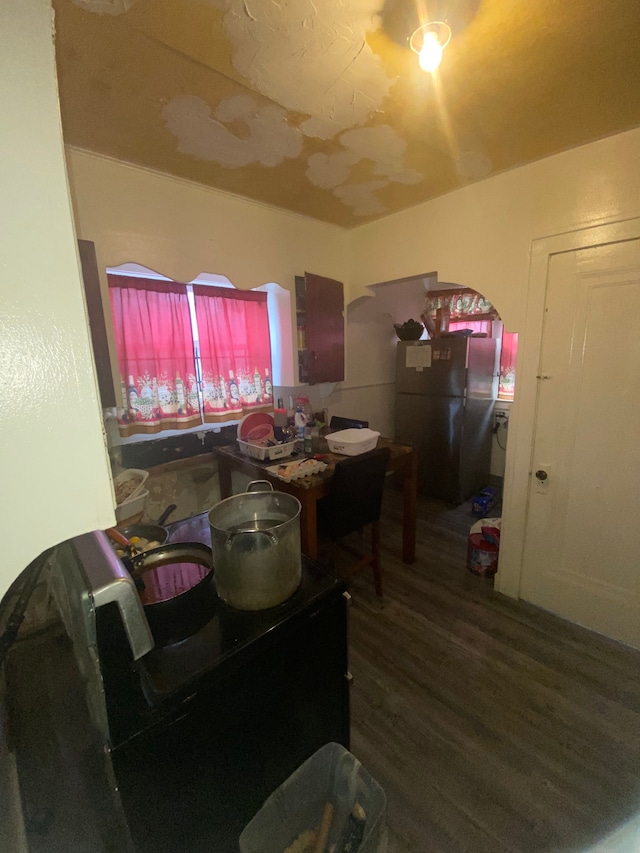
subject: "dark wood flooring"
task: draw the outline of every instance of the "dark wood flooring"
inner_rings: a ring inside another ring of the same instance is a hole
[[[494,593],[491,581],[466,571],[466,540],[473,518],[468,504],[456,509],[437,501],[420,498],[418,529],[418,560],[410,567],[399,560],[401,504],[399,493],[389,486],[385,498],[382,528],[385,599],[380,607],[368,572],[352,584],[354,603],[350,612],[350,668],[354,678],[352,690],[352,751],[386,791],[389,853],[566,853],[585,850],[640,811],[640,654],[535,608]]]

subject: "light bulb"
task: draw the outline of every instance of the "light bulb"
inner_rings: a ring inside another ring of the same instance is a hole
[[[427,72],[434,72],[440,64],[442,57],[443,49],[438,40],[436,32],[427,32],[424,38],[423,45],[419,54],[419,63],[421,68]]]

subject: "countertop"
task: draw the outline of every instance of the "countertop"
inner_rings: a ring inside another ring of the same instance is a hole
[[[266,633],[295,618],[296,614],[337,585],[336,579],[324,571],[319,564],[302,556],[302,578],[300,586],[291,598],[276,607],[261,611],[247,612],[231,608],[218,598],[212,584],[212,617],[199,631],[183,641],[164,646],[157,646],[142,659],[141,669],[149,699],[157,701],[186,687],[195,679],[220,668],[225,663]],[[198,542],[211,546],[207,512],[194,517],[168,525],[169,542]]]

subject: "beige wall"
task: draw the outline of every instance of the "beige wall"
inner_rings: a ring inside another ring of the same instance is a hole
[[[500,566],[495,585],[504,593],[519,595],[521,549],[525,531],[527,494],[536,396],[536,375],[541,337],[545,282],[545,254],[553,244],[561,251],[600,242],[602,233],[617,235],[625,230],[616,224],[640,215],[640,130],[635,130],[558,155],[477,184],[351,232],[351,298],[359,294],[372,283],[429,269],[437,270],[439,279],[475,287],[494,303],[509,330],[520,332],[516,399],[510,411],[505,473],[505,500]],[[613,374],[617,352],[612,346],[611,363]]]
[[[102,430],[65,169],[56,84],[51,7],[48,0],[4,0],[0,5],[0,113],[2,117],[2,157],[0,161],[0,182],[2,203],[0,302],[0,472],[2,484],[2,559],[0,563],[0,599],[11,581],[43,550],[73,535],[114,523],[113,498]]]
[[[385,283],[368,289],[368,295],[350,302],[346,310],[346,381],[338,385],[324,402],[330,413],[369,421],[370,427],[387,436],[394,436],[395,373],[397,336],[392,325],[413,318],[418,320],[424,308],[426,289],[425,279],[417,278],[403,283]]]
[[[225,275],[237,288],[246,289],[273,282],[294,291],[294,277],[307,271],[343,281],[348,268],[348,233],[342,229],[195,184],[70,148],[67,159],[78,237],[95,242],[103,288],[106,294],[105,268],[129,262],[136,262],[168,277],[181,281],[191,281],[203,272]],[[293,340],[295,336],[295,314],[291,319]],[[109,312],[108,299],[105,299],[105,312]],[[114,373],[117,377],[117,365],[113,363]]]
[[[533,239],[636,214],[640,205],[640,130],[634,130],[538,162],[497,176],[351,231],[351,298],[364,292],[367,285],[430,270],[437,270],[439,280],[464,284],[481,292],[496,305],[509,331],[517,331],[522,320],[527,290],[530,250]]]
[[[344,280],[349,304],[367,293],[370,285],[437,269],[440,279],[476,287],[497,305],[509,329],[521,331],[526,311],[531,242],[547,235],[639,214],[639,175],[640,134],[638,130],[595,143],[488,180],[366,226],[346,231],[239,198],[77,151],[67,152],[78,235],[96,243],[100,268],[134,260],[173,278],[190,279],[202,271],[224,274],[238,287],[249,288],[272,280],[291,288],[294,275],[307,270]],[[47,506],[45,530],[4,564],[7,579],[37,553],[66,536],[111,522],[109,480],[99,430],[99,408],[94,384],[61,156],[48,3],[44,0],[11,1],[2,7],[6,47],[2,61],[10,66],[4,76],[19,82],[4,111],[17,117],[10,136],[3,189],[10,217],[10,274],[19,280],[29,257],[30,288],[21,291],[11,285],[2,309],[15,326],[14,340],[24,336],[28,350],[39,355],[28,362],[28,372],[44,376],[46,412],[3,411],[3,433],[15,439],[5,466],[17,488],[12,510],[2,521],[14,523],[43,505],[33,501],[33,472],[19,463],[35,449],[38,459],[38,482]],[[380,372],[367,349],[348,342],[348,382],[338,391],[341,406],[349,407],[349,376],[356,377],[353,394],[361,394],[363,385],[378,385]],[[70,412],[82,422],[81,438],[68,422]],[[66,477],[69,464],[80,467],[82,477]],[[375,393],[380,406],[389,398],[378,389]],[[534,351],[538,343],[532,333],[526,345]],[[518,401],[508,429],[513,437]],[[2,358],[17,359],[5,346]],[[53,352],[65,354],[63,361],[51,358]],[[507,478],[514,462],[507,455]],[[34,237],[39,239],[39,252],[33,252]],[[12,387],[3,390],[11,399]]]
[[[541,317],[527,317],[527,304],[540,314],[545,280],[530,280],[531,257],[547,236],[617,221],[640,214],[640,130],[635,130],[523,167],[348,232],[187,183],[76,151],[68,153],[79,235],[96,242],[101,266],[135,260],[172,277],[188,279],[203,271],[224,274],[240,288],[275,281],[290,287],[295,274],[309,270],[345,281],[347,310],[347,378],[322,400],[331,413],[361,416],[388,433],[392,429],[394,388],[390,371],[381,369],[381,356],[393,348],[393,335],[383,338],[392,314],[371,285],[437,270],[439,280],[470,286],[482,292],[496,305],[508,329],[520,332],[521,360],[530,367],[519,374],[517,399],[511,411],[505,473],[507,504],[504,514],[505,537],[497,586],[516,596],[535,397],[535,367],[541,331]],[[396,284],[395,306],[412,305],[414,297]]]

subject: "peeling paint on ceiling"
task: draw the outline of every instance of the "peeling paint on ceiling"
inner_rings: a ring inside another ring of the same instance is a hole
[[[380,7],[380,0],[356,0],[322,4],[320,10],[312,0],[287,3],[270,0],[211,0],[215,5],[227,9],[222,23],[233,47],[233,66],[252,88],[290,110],[312,114],[299,126],[304,134],[328,140],[341,130],[364,124],[372,113],[380,110],[393,81],[384,71],[380,58],[374,55],[366,41],[367,33],[378,29],[377,14]]]
[[[374,194],[394,182],[409,184],[418,184],[425,178],[420,172],[406,168],[404,160],[407,145],[390,126],[386,125],[370,128],[360,128],[344,132],[338,139],[343,149],[333,154],[314,154],[309,157],[306,174],[311,182],[320,187],[333,190],[334,194],[353,210],[355,216],[366,216],[383,213],[386,208]],[[353,168],[364,161],[370,161],[373,175],[386,180],[379,180],[349,185]]]
[[[276,105],[259,106],[249,95],[239,95],[220,102],[213,117],[207,104],[199,98],[187,95],[174,98],[163,108],[162,113],[168,128],[178,141],[178,150],[205,161],[213,160],[228,168],[238,168],[254,163],[269,167],[277,166],[287,158],[297,158],[302,148],[302,136],[299,130],[287,124],[286,111]],[[231,133],[226,124],[240,122],[247,128],[247,134],[241,136]]]
[[[416,204],[466,184],[562,150],[640,125],[640,52],[637,47],[640,4],[626,0],[549,0],[512,4],[499,0],[473,0],[474,17],[452,38],[436,78],[419,71],[415,55],[384,32],[387,11],[417,6],[420,0],[341,0],[329,4],[313,0],[55,0],[56,46],[64,138],[69,144],[345,226],[352,226]]]

